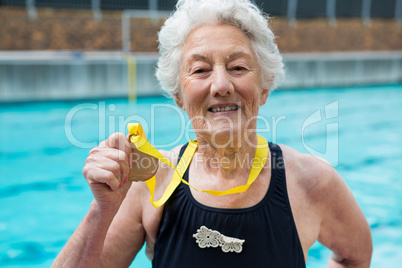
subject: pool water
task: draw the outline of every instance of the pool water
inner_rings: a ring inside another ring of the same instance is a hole
[[[49,267],[56,256],[86,213],[93,198],[81,172],[90,148],[113,132],[120,131],[127,133],[125,126],[128,121],[139,121],[143,125],[155,147],[168,149],[186,141],[190,137],[194,137],[188,124],[188,118],[176,108],[171,100],[161,97],[149,98],[140,98],[135,105],[123,99],[13,104],[0,104],[0,267]],[[268,140],[289,145],[302,152],[311,153],[325,157],[345,179],[363,210],[371,227],[374,245],[372,267],[397,267],[402,261],[402,85],[334,89],[278,91],[273,93],[260,111],[259,130]],[[307,267],[325,267],[331,253],[317,242],[309,251]],[[133,263],[131,267],[151,267],[142,250]]]

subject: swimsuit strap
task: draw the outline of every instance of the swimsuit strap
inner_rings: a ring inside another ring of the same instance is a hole
[[[268,142],[262,136],[258,135],[258,143],[253,162],[247,183],[244,185],[238,186],[224,191],[212,190],[198,190],[182,178],[190,163],[197,149],[197,142],[192,140],[191,139],[177,166],[177,168],[155,148],[148,141],[142,127],[139,123],[129,123],[127,127],[130,135],[129,138],[130,142],[134,144],[139,151],[152,156],[164,163],[172,167],[175,171],[171,180],[160,200],[154,201],[154,195],[156,183],[156,179],[155,176],[148,180],[146,182],[151,194],[150,200],[154,207],[160,207],[166,202],[180,183],[181,182],[191,187],[198,192],[204,192],[216,196],[232,194],[245,192],[249,187],[257,178],[262,169],[265,165],[268,155]]]

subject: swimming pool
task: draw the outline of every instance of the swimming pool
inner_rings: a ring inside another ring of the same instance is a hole
[[[56,256],[86,213],[92,197],[81,172],[90,146],[119,129],[126,132],[125,125],[130,120],[139,121],[154,134],[148,136],[159,148],[166,144],[171,148],[177,143],[186,141],[187,132],[191,138],[192,132],[179,126],[189,120],[177,110],[170,99],[159,98],[140,98],[135,106],[124,99],[14,104],[0,104],[0,267],[49,267]],[[395,267],[402,262],[402,95],[402,85],[335,89],[277,91],[272,94],[260,112],[263,116],[259,122],[260,132],[271,141],[287,144],[303,152],[314,152],[325,157],[333,164],[352,190],[367,218],[372,229],[374,248],[372,267]],[[317,243],[309,250],[308,267],[325,267],[330,252]],[[134,262],[132,267],[151,267],[142,251]]]

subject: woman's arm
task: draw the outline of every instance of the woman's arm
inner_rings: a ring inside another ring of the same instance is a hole
[[[327,167],[322,175],[321,190],[322,202],[320,202],[321,222],[319,237],[319,241],[325,246],[332,250],[331,258],[328,264],[328,268],[347,267],[356,267],[366,268],[370,267],[372,251],[372,242],[370,228],[363,213],[349,188],[339,174],[331,167]]]
[[[102,267],[101,262],[101,256],[108,231],[115,215],[112,211],[108,212],[100,211],[95,202],[93,202],[90,207],[88,213],[62,250],[51,267]]]
[[[137,180],[136,174],[140,174],[142,179],[144,172],[138,168],[130,168],[130,159],[136,151],[123,135],[117,133],[112,135],[97,147],[91,150],[86,162],[83,173],[91,189],[94,199],[87,214],[54,262],[52,267],[101,267],[113,263],[125,264],[129,265],[144,243],[145,232],[142,223],[142,203],[144,184],[139,182],[132,185],[132,180]],[[130,196],[129,201],[125,200],[126,196]],[[154,175],[146,170],[150,177]],[[121,248],[130,243],[129,247]]]

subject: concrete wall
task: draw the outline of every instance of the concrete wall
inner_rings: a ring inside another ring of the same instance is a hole
[[[395,84],[402,83],[402,51],[397,51],[393,52],[356,52],[310,53],[284,54],[287,73],[286,78],[280,88],[300,88],[341,87],[359,85],[370,85]]]
[[[110,97],[127,97],[129,91],[133,89],[128,80],[128,73],[131,69],[132,78],[134,69],[128,67],[133,58],[129,59],[120,52],[42,52],[0,52],[0,102],[31,101],[69,99],[101,98]],[[298,88],[339,87],[358,85],[389,84],[402,83],[402,51],[394,52],[332,53],[312,53],[288,54],[284,55],[287,72],[287,76],[280,89]],[[133,56],[136,64],[135,83],[135,89],[138,96],[159,95],[163,93],[154,76],[154,68],[157,58],[156,54],[138,54]]]
[[[2,52],[0,56],[0,102],[15,101],[25,101],[67,99],[101,98],[110,97],[127,97],[129,90],[128,71],[129,59],[119,52],[94,52],[88,53],[66,52]],[[153,77],[154,67],[156,60],[156,55],[137,55],[135,59],[136,63],[136,74],[135,88],[139,96],[162,94],[157,82]]]

